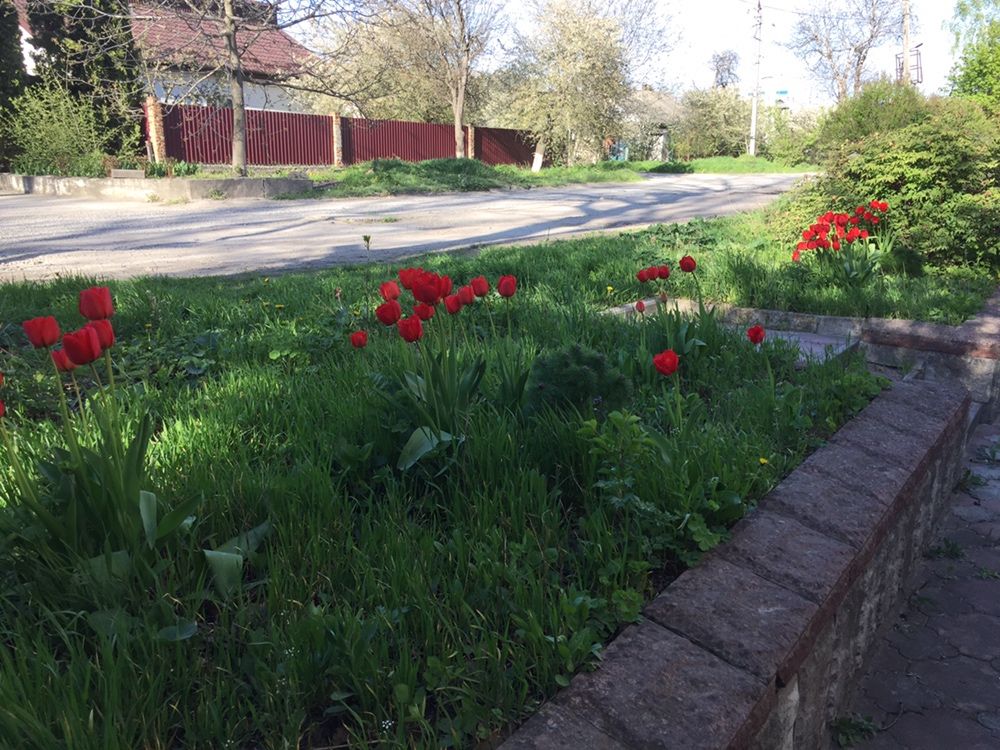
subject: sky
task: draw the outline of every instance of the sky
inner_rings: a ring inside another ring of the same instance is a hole
[[[756,44],[753,38],[757,0],[659,0],[662,10],[673,18],[672,28],[680,35],[672,50],[662,62],[661,84],[681,91],[694,87],[710,87],[714,76],[709,61],[713,53],[728,49],[736,50],[740,59],[739,69],[740,87],[748,96],[753,91]],[[763,30],[761,77],[761,90],[765,101],[773,102],[781,91],[789,92],[781,97],[795,108],[824,105],[832,103],[822,85],[812,80],[803,63],[782,45],[790,38],[801,11],[809,7],[809,0],[763,0]],[[954,0],[911,0],[911,10],[917,22],[911,28],[911,46],[922,43],[923,83],[918,86],[927,94],[936,93],[945,87],[953,62],[951,33],[942,27],[953,15]],[[883,72],[895,77],[895,54],[901,50],[901,40],[874,51],[868,69],[869,76]]]

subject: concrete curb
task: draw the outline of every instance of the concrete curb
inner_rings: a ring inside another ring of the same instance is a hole
[[[597,672],[579,675],[505,742],[506,750],[534,748],[823,748],[830,745],[828,722],[848,710],[867,655],[883,626],[891,621],[961,469],[971,401],[962,388],[928,382],[899,383],[875,400],[787,478],[735,527],[731,540],[712,551],[699,565],[685,572],[645,608],[645,620],[627,627],[610,645]]]
[[[208,179],[173,178],[118,178],[112,179],[19,175],[0,172],[0,193],[31,194],[89,198],[106,198],[147,201],[163,200],[167,201],[236,198],[270,198],[309,190],[313,185],[311,180],[304,178],[230,178]]]

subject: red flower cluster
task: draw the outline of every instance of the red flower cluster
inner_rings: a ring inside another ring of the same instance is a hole
[[[109,287],[92,287],[79,293],[79,312],[90,320],[88,324],[74,332],[62,335],[62,349],[51,351],[52,360],[59,371],[69,371],[78,366],[92,363],[115,344],[115,333],[109,318],[113,316],[115,311]],[[44,316],[24,321],[23,328],[31,345],[36,348],[50,348],[60,340],[60,326],[53,316]]]
[[[485,297],[490,292],[490,284],[485,276],[477,276],[455,291],[452,278],[418,268],[405,268],[398,271],[399,284],[392,280],[381,283],[379,293],[384,302],[375,309],[375,317],[385,326],[396,326],[401,338],[410,343],[418,341],[423,335],[423,323],[432,319],[436,312],[437,305],[443,303],[448,314],[455,315],[464,307],[473,304],[477,298]],[[497,291],[502,297],[509,298],[516,294],[517,278],[511,275],[503,275],[497,281]],[[403,307],[400,301],[402,294],[400,286],[411,293],[414,300],[413,315],[403,318]],[[350,334],[351,345],[358,349],[364,348],[368,341],[367,332],[360,330]]]
[[[670,268],[664,264],[660,266],[652,266],[641,270],[637,272],[636,277],[639,282],[643,283],[656,280],[665,280],[669,278],[670,274]]]
[[[853,215],[829,211],[817,217],[816,221],[801,233],[801,239],[792,255],[792,261],[800,262],[802,252],[810,250],[839,251],[844,244],[851,244],[860,239],[864,240],[868,239],[873,229],[884,217],[889,208],[889,203],[873,200],[867,206],[858,206]]]

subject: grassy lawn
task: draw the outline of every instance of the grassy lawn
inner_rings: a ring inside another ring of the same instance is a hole
[[[309,175],[318,186],[305,197],[349,197],[538,187],[601,182],[634,182],[642,179],[642,173],[648,172],[666,174],[693,173],[805,172],[815,168],[786,166],[760,158],[742,157],[718,157],[683,162],[636,161],[630,162],[608,162],[570,167],[547,167],[538,173],[532,173],[530,169],[508,165],[490,166],[474,160],[439,159],[415,163],[392,159],[378,160],[344,168],[314,172]]]
[[[68,328],[80,324],[75,299],[82,280],[5,286],[0,301],[5,446],[0,461],[0,682],[0,734],[17,747],[122,748],[149,747],[472,746],[522,717],[599,654],[602,646],[669,577],[719,541],[730,524],[880,388],[856,358],[796,369],[796,352],[779,340],[753,347],[742,331],[723,330],[712,317],[624,320],[597,313],[604,303],[636,296],[627,288],[640,261],[655,256],[675,266],[680,248],[652,235],[489,251],[476,258],[433,258],[422,262],[464,283],[476,274],[517,274],[518,292],[508,300],[492,292],[452,317],[440,305],[417,346],[372,319],[379,286],[397,266],[237,279],[146,279],[113,283],[117,417],[130,434],[147,410],[154,418],[144,489],[155,492],[161,511],[124,508],[137,532],[112,542],[110,530],[122,520],[104,505],[119,490],[90,471],[116,451],[98,448],[95,423],[112,411],[97,391],[97,370],[79,369],[84,408],[71,387],[66,392],[82,450],[97,450],[90,464],[53,450],[61,446],[58,391],[42,350],[31,350],[15,321],[52,313]],[[681,354],[676,376],[657,373],[651,356],[669,347]],[[351,349],[347,334],[362,327],[370,334],[367,348]],[[27,468],[20,480],[13,471],[15,454]],[[36,494],[44,513],[25,500]]]

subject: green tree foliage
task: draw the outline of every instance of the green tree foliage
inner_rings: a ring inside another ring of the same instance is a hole
[[[987,28],[992,21],[1000,21],[1000,0],[955,0],[954,13],[950,26],[955,36],[955,47],[959,48],[965,44],[976,41],[983,30]]]
[[[685,93],[682,99],[682,113],[674,135],[675,154],[679,158],[686,159],[716,156],[737,156],[745,151],[751,115],[751,105],[733,88],[713,88],[709,89],[694,89]]]
[[[0,113],[8,108],[11,100],[18,95],[25,82],[25,74],[20,43],[20,34],[17,11],[11,0],[0,0]]]
[[[138,56],[131,34],[128,3],[123,0],[59,0],[55,2],[28,1],[28,15],[32,30],[32,43],[44,53],[39,66],[44,75],[62,82],[71,94],[91,99],[99,124],[117,135],[108,146],[115,151],[134,147],[138,140],[138,110],[143,89]]]
[[[974,40],[964,47],[960,60],[952,74],[951,79],[953,93],[973,98],[989,111],[1000,115],[1000,21],[991,21]]]
[[[958,262],[989,262],[995,265],[1000,261],[1000,124],[972,100],[959,98],[931,100],[927,118],[902,128],[872,134],[859,141],[845,144],[828,165],[826,191],[842,200],[859,203],[874,198],[889,201],[902,244],[923,259],[943,265]]]
[[[929,114],[929,106],[924,96],[914,86],[882,78],[866,84],[859,93],[843,101],[822,120],[817,140],[820,151],[826,155],[834,151],[843,143],[860,140],[870,135],[899,129],[925,120]]]
[[[535,33],[523,42],[510,76],[517,82],[511,86],[503,106],[505,124],[530,130],[549,152],[564,156],[568,164],[602,156],[604,139],[620,137],[623,129],[624,108],[629,96],[627,66],[620,22],[593,13],[589,3],[572,0],[551,0],[540,9]]]

